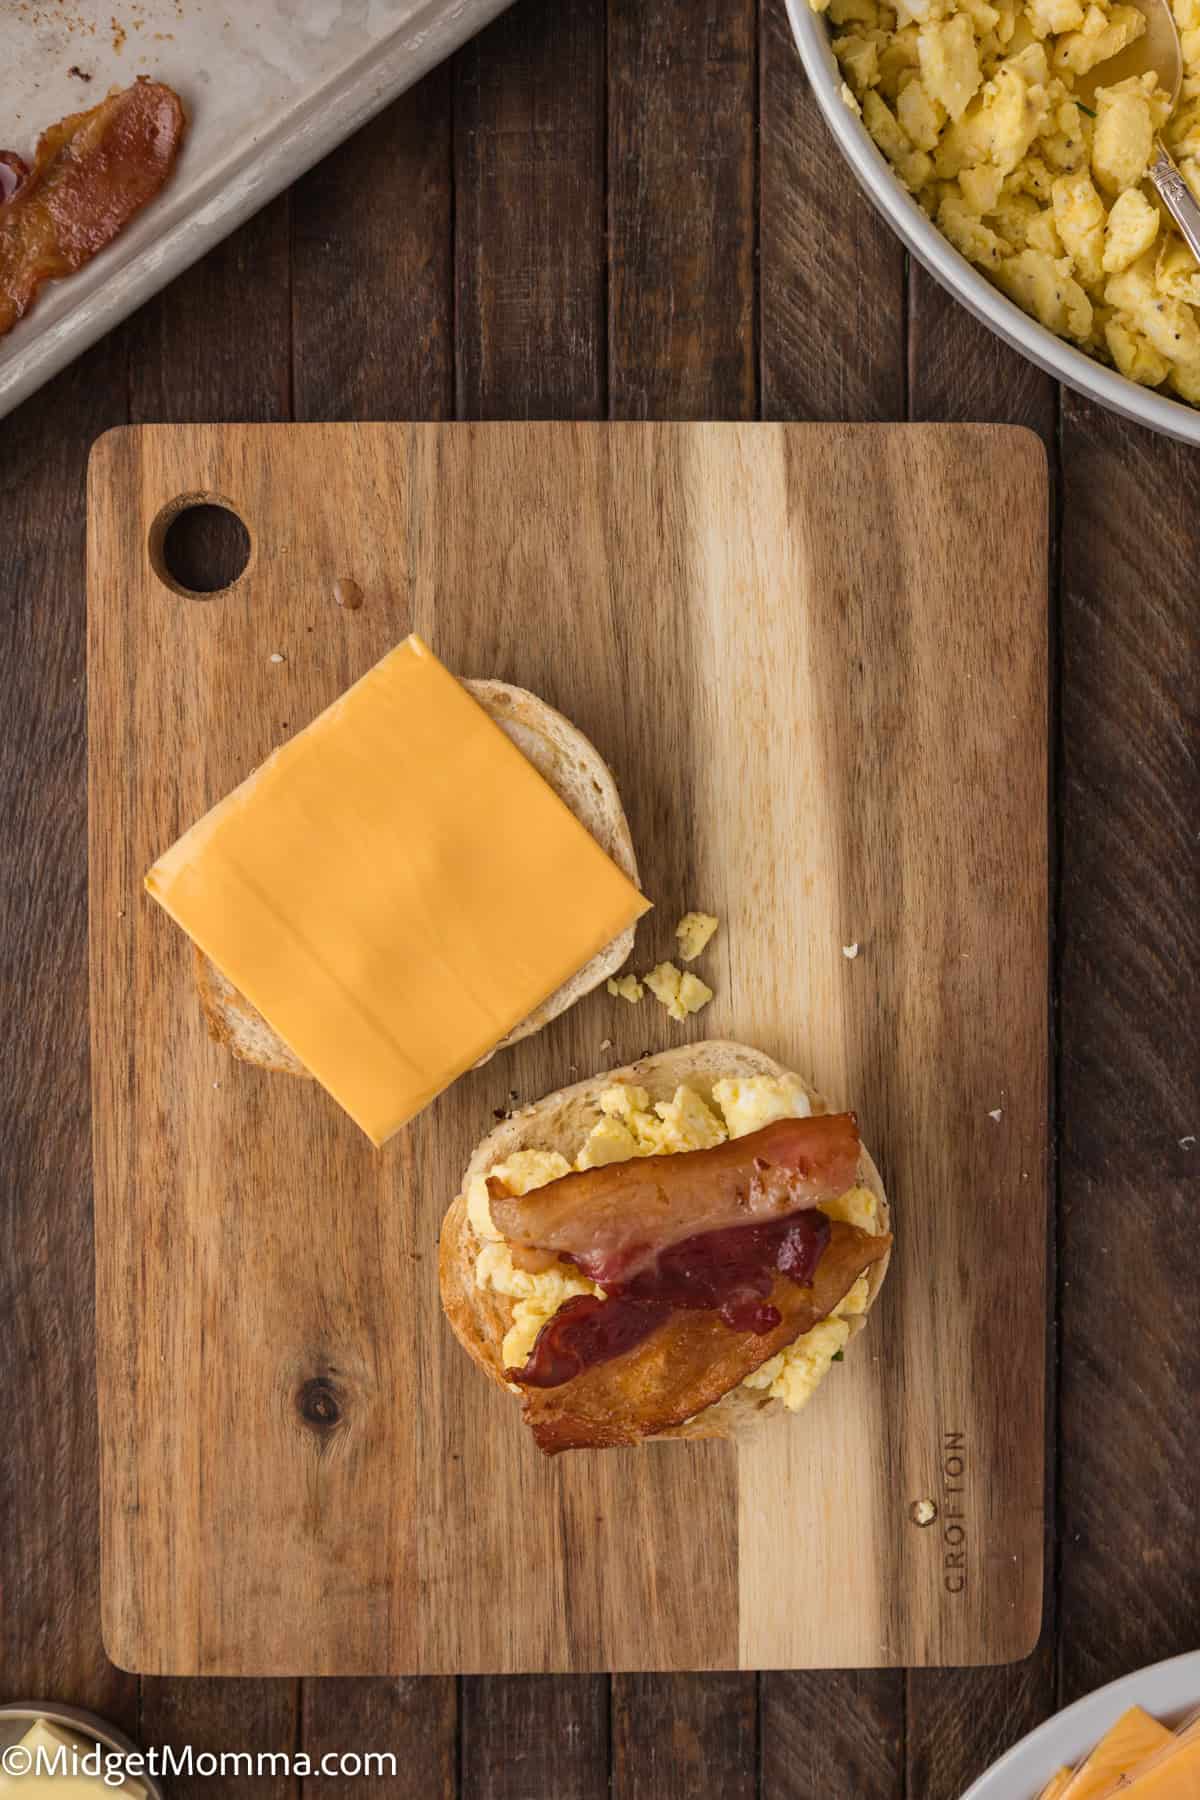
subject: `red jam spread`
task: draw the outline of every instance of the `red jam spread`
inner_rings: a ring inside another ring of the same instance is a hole
[[[589,1294],[571,1299],[542,1327],[526,1365],[511,1373],[525,1386],[549,1388],[568,1382],[593,1365],[608,1361],[637,1347],[677,1310],[713,1310],[731,1330],[765,1335],[781,1323],[781,1312],[767,1300],[780,1273],[802,1287],[809,1287],[830,1237],[830,1221],[820,1210],[803,1210],[788,1217],[704,1233],[669,1246],[628,1281],[608,1288],[604,1299]]]

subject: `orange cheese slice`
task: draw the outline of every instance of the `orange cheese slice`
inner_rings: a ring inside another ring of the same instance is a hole
[[[648,909],[648,902],[523,756],[419,638],[403,641],[309,726],[286,743],[160,858],[146,876],[146,888],[256,1008],[378,1146]]]
[[[1128,1796],[1133,1800],[1200,1800],[1200,1728],[1193,1724],[1190,1729],[1170,1738],[1168,1742],[1131,1770],[1112,1792],[1123,1800]]]
[[[1062,1791],[1061,1800],[1100,1800],[1109,1794],[1120,1777],[1173,1738],[1169,1730],[1136,1705],[1122,1715],[1099,1742]]]
[[[1065,1767],[1059,1770],[1038,1796],[1038,1800],[1061,1800],[1073,1776],[1073,1770],[1069,1767]]]

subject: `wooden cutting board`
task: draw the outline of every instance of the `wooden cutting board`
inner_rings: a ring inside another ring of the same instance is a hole
[[[1047,1110],[1047,493],[1043,451],[1029,433],[997,427],[757,425],[399,425],[130,428],[101,439],[90,464],[89,620],[91,990],[106,1646],[119,1665],[147,1672],[307,1674],[981,1663],[1019,1658],[1034,1646],[1041,1618]],[[412,628],[463,676],[499,676],[534,689],[579,722],[617,772],[654,911],[638,930],[637,969],[672,953],[674,922],[691,905],[718,912],[722,929],[700,967],[717,992],[703,1017],[679,1027],[649,997],[638,1009],[597,992],[544,1032],[463,1079],[379,1154],[316,1086],[237,1065],[206,1036],[193,986],[191,945],[141,890],[143,871],[174,838]],[[774,1419],[753,1440],[541,1458],[505,1396],[478,1377],[440,1315],[435,1256],[440,1218],[496,1109],[691,1036],[740,1037],[808,1074],[836,1105],[854,1105],[891,1191],[898,1250],[868,1329],[800,1417]],[[204,601],[172,591],[155,570],[164,518],[193,495],[222,497],[248,525],[252,560],[233,588]],[[362,587],[359,611],[334,604],[335,579]]]

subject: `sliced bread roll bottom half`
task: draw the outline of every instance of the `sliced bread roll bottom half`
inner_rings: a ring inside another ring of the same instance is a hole
[[[604,1116],[599,1101],[606,1089],[623,1084],[645,1088],[652,1103],[671,1100],[679,1086],[688,1086],[716,1111],[712,1088],[718,1080],[787,1075],[793,1073],[761,1051],[732,1041],[710,1040],[680,1047],[598,1075],[557,1092],[514,1113],[480,1142],[464,1174],[461,1190],[445,1216],[440,1239],[439,1272],[443,1307],[460,1343],[486,1376],[512,1394],[512,1384],[502,1358],[502,1343],[513,1322],[513,1299],[475,1284],[475,1265],[481,1245],[469,1221],[467,1194],[474,1176],[489,1172],[517,1150],[557,1151],[572,1165],[592,1127]],[[784,1407],[763,1390],[738,1386],[702,1413],[661,1436],[699,1438],[734,1436]],[[856,1180],[877,1199],[879,1233],[890,1231],[890,1210],[878,1168],[864,1147]],[[881,1289],[891,1253],[868,1268],[868,1298],[862,1313],[847,1318],[851,1337],[860,1330]],[[827,1102],[799,1076],[815,1115],[829,1112]]]
[[[614,863],[636,884],[640,884],[632,838],[614,778],[590,740],[562,714],[527,690],[496,680],[464,680],[463,685],[572,811]],[[261,1014],[198,948],[195,953],[197,988],[210,1035],[240,1059],[268,1070],[308,1078],[307,1069]],[[630,927],[553,993],[495,1047],[500,1050],[537,1031],[617,971],[633,951],[634,927]]]

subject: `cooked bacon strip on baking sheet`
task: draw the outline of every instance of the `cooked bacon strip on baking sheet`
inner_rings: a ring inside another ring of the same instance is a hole
[[[561,1386],[523,1388],[523,1413],[540,1448],[549,1454],[576,1448],[598,1448],[634,1444],[683,1423],[716,1402],[769,1359],[828,1316],[862,1273],[886,1255],[892,1243],[890,1234],[872,1235],[836,1220],[810,1286],[801,1287],[785,1275],[777,1275],[768,1298],[780,1322],[769,1332],[734,1331],[715,1310],[671,1310],[649,1335],[624,1354],[591,1364]]]
[[[491,1213],[496,1228],[510,1243],[529,1250],[548,1251],[571,1261],[600,1285],[628,1280],[671,1246],[699,1234],[776,1219],[835,1198],[855,1184],[861,1148],[856,1121],[852,1113],[779,1120],[755,1132],[709,1149],[639,1158],[566,1175],[519,1198],[510,1195],[495,1177],[488,1182]]]
[[[143,79],[110,95],[94,109],[68,117],[42,134],[31,170],[13,153],[0,151],[0,337],[29,310],[43,282],[76,272],[118,235],[131,218],[160,191],[175,163],[185,130],[185,115],[179,96],[168,86]]]

